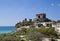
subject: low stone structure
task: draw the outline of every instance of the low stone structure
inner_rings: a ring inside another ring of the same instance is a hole
[[[48,27],[46,28],[52,27],[53,22],[40,22],[38,23],[34,23],[35,27],[39,27],[43,26]]]

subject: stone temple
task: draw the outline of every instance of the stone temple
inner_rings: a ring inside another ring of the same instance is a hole
[[[39,13],[41,14],[36,14],[36,18],[33,19],[34,25],[38,27],[44,26],[47,27],[52,27],[52,23],[50,19],[46,18],[46,14],[44,13]]]
[[[36,14],[36,19],[35,17],[34,22],[50,22],[51,20],[47,18],[46,19],[46,14],[44,13],[39,13],[41,14]]]

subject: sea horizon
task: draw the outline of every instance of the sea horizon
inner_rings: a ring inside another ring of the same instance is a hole
[[[7,33],[8,33],[12,32],[16,30],[16,27],[14,26],[0,26],[0,34]]]

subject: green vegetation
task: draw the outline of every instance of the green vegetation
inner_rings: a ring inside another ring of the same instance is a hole
[[[57,20],[57,23],[60,23],[60,20]]]
[[[44,34],[47,35],[52,38],[57,38],[57,34],[54,28],[43,28],[45,27],[41,28],[40,27],[39,31]]]
[[[0,34],[0,41],[20,41],[20,37],[16,37],[16,35],[14,34]],[[17,34],[17,36],[18,36],[18,35]]]
[[[46,37],[53,38],[58,38],[57,34],[54,28],[46,28],[42,26],[43,27],[38,28],[34,28],[34,26],[29,27],[31,28],[20,28],[22,29],[15,34],[18,35],[26,35],[25,39],[26,37],[27,39],[28,40],[37,41],[41,40],[42,37]]]
[[[28,34],[30,32],[37,32],[47,35],[52,38],[57,38],[57,36],[56,32],[54,28],[47,28],[43,27],[39,28],[35,28],[31,27],[31,28],[26,29],[28,28],[22,28],[23,32],[23,33]]]

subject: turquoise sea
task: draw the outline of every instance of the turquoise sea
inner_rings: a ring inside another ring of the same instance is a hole
[[[16,30],[16,27],[12,26],[0,26],[0,34],[7,33],[9,33]]]

